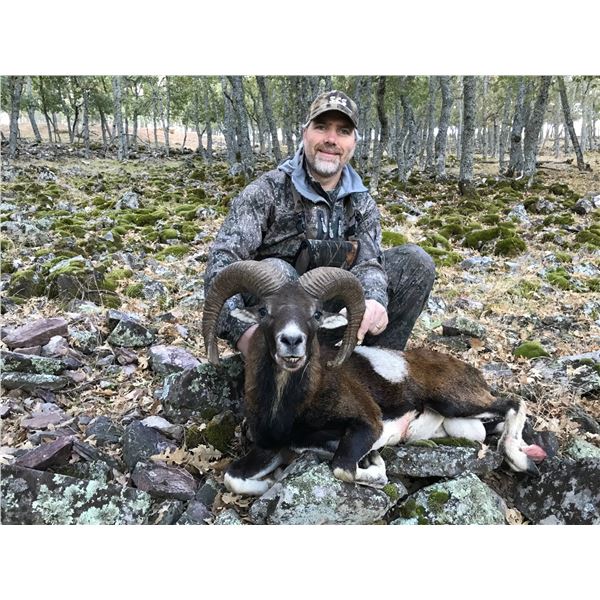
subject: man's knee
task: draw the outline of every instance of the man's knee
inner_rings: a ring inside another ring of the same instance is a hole
[[[277,258],[271,257],[269,258],[265,258],[260,262],[265,263],[273,267],[282,273],[287,277],[290,282],[296,280],[300,277],[294,267],[284,260]]]
[[[418,273],[422,277],[424,281],[429,281],[432,285],[435,278],[436,271],[434,262],[431,256],[419,246],[415,244],[404,244],[406,245],[397,246],[388,250],[384,253],[385,258],[386,270],[393,271],[400,269],[404,273]]]

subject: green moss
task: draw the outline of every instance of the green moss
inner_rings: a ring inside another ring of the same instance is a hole
[[[550,356],[540,343],[536,341],[527,341],[520,345],[515,349],[513,353],[515,357],[534,358],[545,356]]]
[[[45,288],[43,278],[33,269],[26,269],[12,275],[7,291],[7,295],[22,298],[29,298],[43,295]]]
[[[557,287],[564,290],[568,290],[572,287],[570,275],[561,267],[556,269],[550,270],[546,273],[546,278],[548,282]]]
[[[590,228],[590,229],[579,231],[575,237],[576,241],[582,244],[590,246],[594,248],[600,248],[600,230],[594,228]]]
[[[125,221],[139,226],[154,225],[159,221],[168,218],[168,213],[163,209],[138,209],[134,210],[128,211],[122,217]]]
[[[190,252],[190,247],[187,245],[174,245],[166,248],[156,253],[155,258],[161,260],[171,256],[176,257],[182,257]]]
[[[536,281],[526,280],[522,280],[508,292],[523,298],[529,298],[533,297],[540,287],[540,283]]]
[[[569,188],[566,184],[555,183],[548,187],[549,192],[553,193],[554,195],[561,196],[572,194],[571,190]]]
[[[195,168],[190,174],[189,177],[192,179],[200,181],[204,181],[206,178],[206,173],[204,169]]]
[[[572,215],[567,213],[568,214],[551,215],[547,216],[543,221],[543,225],[547,227],[551,225],[572,225],[575,221]]]
[[[143,291],[143,283],[138,283],[136,284],[132,284],[126,287],[124,291],[124,295],[131,298],[141,298],[143,295],[142,291]]]
[[[452,223],[448,223],[439,229],[439,233],[446,239],[451,238],[457,238],[463,235],[465,230],[464,226],[459,223],[450,222]]]
[[[206,192],[201,188],[194,188],[192,189],[188,189],[186,192],[186,197],[189,201],[191,199],[194,200],[202,200],[206,198]]]
[[[482,224],[483,223],[489,225],[497,225],[500,221],[501,220],[500,216],[496,213],[489,213],[481,217]]]
[[[520,237],[516,236],[512,236],[497,241],[495,245],[494,252],[495,255],[512,257],[520,254],[526,250],[527,248],[525,241]]]
[[[382,489],[382,490],[390,499],[394,504],[400,497],[400,495],[395,485],[388,483]]]
[[[499,227],[495,227],[487,229],[477,229],[467,234],[462,245],[469,248],[477,249],[481,248],[483,244],[499,237],[501,233]]]
[[[13,273],[15,270],[15,268],[12,260],[2,260],[0,263],[0,273]]]
[[[454,447],[459,447],[478,448],[479,444],[472,440],[466,438],[458,437],[444,437],[440,438],[434,438],[437,445],[449,446]]]
[[[418,524],[428,524],[429,522],[426,516],[426,512],[424,507],[416,502],[413,498],[409,498],[399,509],[399,513],[400,517],[407,519],[417,519]]]
[[[435,247],[441,247],[447,250],[450,250],[451,246],[447,238],[442,235],[438,233],[431,233],[426,239],[429,245]]]
[[[382,243],[387,246],[391,246],[393,247],[403,245],[409,242],[406,237],[402,234],[387,230],[382,232]]]
[[[585,281],[585,284],[590,292],[600,292],[600,278],[590,278]]]
[[[6,238],[0,238],[0,250],[4,252],[10,249],[14,246],[14,243],[10,240]]]
[[[440,490],[436,490],[429,493],[428,498],[428,506],[431,511],[437,513],[441,512],[443,508],[446,503],[450,498],[450,494],[448,492]]]
[[[565,252],[560,251],[556,251],[555,255],[558,261],[562,263],[572,263],[573,259],[573,257],[569,254]]]
[[[172,228],[167,228],[159,232],[159,240],[164,243],[165,242],[172,239],[178,239],[179,237],[179,232],[176,230]]]

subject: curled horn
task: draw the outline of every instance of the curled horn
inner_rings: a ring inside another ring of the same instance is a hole
[[[239,293],[248,293],[258,297],[262,297],[272,294],[288,281],[281,272],[268,265],[257,261],[248,260],[233,263],[222,269],[214,279],[211,285],[204,304],[202,330],[209,361],[213,364],[219,364],[219,358],[216,337],[217,322],[222,308],[227,299]]]
[[[300,277],[300,282],[303,288],[310,294],[324,301],[334,298],[339,298],[347,309],[348,324],[339,351],[334,360],[327,364],[331,367],[338,367],[349,357],[357,343],[357,333],[360,326],[365,309],[364,293],[361,285],[357,278],[349,272],[338,268],[328,267],[319,267],[308,272]]]

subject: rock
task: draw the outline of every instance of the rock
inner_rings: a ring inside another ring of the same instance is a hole
[[[156,345],[149,348],[150,363],[152,370],[159,375],[167,375],[184,371],[184,370],[191,369],[199,365],[201,362],[185,350],[176,346]]]
[[[140,422],[147,427],[150,427],[162,433],[168,437],[176,440],[181,441],[184,435],[184,428],[180,425],[174,425],[162,417],[158,416],[149,416]]]
[[[166,499],[161,501],[154,501],[148,516],[148,523],[154,525],[172,525],[176,523],[183,513],[185,509],[185,502],[174,499]]]
[[[190,500],[194,497],[197,487],[197,483],[192,475],[184,469],[178,467],[145,461],[147,462],[138,462],[132,473],[131,477],[137,488],[146,491],[153,496],[163,498],[170,498],[182,500]]]
[[[21,426],[27,429],[42,429],[47,427],[50,425],[56,425],[67,420],[68,418],[66,414],[62,410],[57,407],[55,410],[36,413],[30,417],[22,419]]]
[[[205,505],[201,502],[196,500],[191,500],[186,509],[177,522],[177,525],[205,525],[213,519],[213,515]]]
[[[447,311],[447,305],[444,299],[440,297],[430,296],[427,302],[427,311],[432,314],[441,314]]]
[[[140,208],[140,199],[138,194],[132,191],[128,191],[118,200],[114,208],[118,210],[129,209],[136,209]]]
[[[528,227],[531,223],[524,205],[522,203],[515,205],[513,209],[508,213],[507,218],[518,222],[524,227]]]
[[[105,416],[98,416],[91,421],[87,426],[85,434],[87,438],[93,436],[97,444],[101,446],[108,444],[120,442],[124,433],[124,428],[120,425],[114,422],[109,418]]]
[[[482,372],[487,376],[493,379],[504,379],[513,377],[513,372],[509,364],[503,363],[488,363],[481,368]]]
[[[214,501],[218,493],[225,491],[224,485],[219,484],[213,477],[209,477],[202,486],[200,486],[195,496],[195,499],[208,507],[212,507]]]
[[[69,384],[69,380],[65,377],[61,376],[38,374],[7,372],[1,374],[0,379],[2,386],[8,389],[22,389],[28,391],[32,391],[40,388],[46,390],[58,390],[64,388]]]
[[[48,357],[61,357],[66,355],[71,350],[67,341],[64,337],[60,336],[53,336],[48,343],[42,346],[42,355]]]
[[[52,465],[59,464],[64,464],[70,457],[74,439],[70,436],[66,436],[49,443],[43,444],[36,448],[27,452],[19,457],[14,464],[18,466],[34,469],[43,470]]]
[[[168,449],[175,450],[178,446],[155,430],[143,425],[138,421],[134,421],[125,428],[123,439],[123,459],[130,470],[134,468],[137,462],[148,459],[152,456],[163,452]]]
[[[590,200],[584,197],[578,200],[575,204],[572,209],[575,213],[582,215],[588,214],[594,210],[594,206]]]
[[[459,316],[446,321],[442,325],[442,335],[447,336],[454,336],[463,335],[482,339],[486,336],[486,331],[484,327],[478,323],[464,317]]]
[[[0,367],[2,371],[20,372],[53,375],[57,375],[66,369],[66,365],[63,361],[53,358],[37,356],[32,354],[26,354],[15,352],[6,352],[2,351],[0,354]]]
[[[133,321],[120,321],[107,338],[107,342],[112,345],[121,347],[134,348],[150,346],[153,342],[155,338],[154,334],[152,333],[142,325]]]
[[[470,472],[458,478],[433,484],[422,489],[412,495],[393,511],[401,514],[399,518],[390,522],[391,525],[431,524],[477,525],[485,525],[506,524],[506,515],[507,507],[503,499],[475,475]]]
[[[574,438],[566,449],[565,454],[570,458],[575,460],[589,458],[600,459],[600,448],[581,438]]]
[[[393,477],[403,476],[418,477],[456,477],[466,472],[479,473],[486,473],[497,468],[502,464],[503,458],[501,454],[489,447],[482,458],[478,458],[480,444],[477,448],[471,447],[440,446],[434,447],[423,447],[411,445],[392,447],[385,447],[380,453],[386,464],[388,476]]]
[[[70,337],[73,347],[84,354],[93,354],[96,348],[102,344],[102,338],[99,331],[95,330],[89,331],[71,330]]]
[[[242,519],[236,511],[232,508],[228,508],[221,512],[216,518],[213,523],[215,525],[243,525]]]
[[[184,422],[189,418],[209,419],[226,410],[231,410],[237,414],[240,408],[243,383],[244,364],[239,353],[225,358],[221,361],[221,365],[217,367],[209,363],[203,363],[194,368],[178,374],[172,374],[165,379],[162,394],[162,403],[165,416],[175,422]]]
[[[66,320],[62,318],[38,319],[37,320],[15,329],[1,340],[10,348],[24,347],[47,344],[54,335],[68,336],[68,325]]]
[[[582,429],[587,432],[596,434],[600,434],[600,423],[578,406],[571,406],[568,410],[568,414],[572,420],[579,424]]]
[[[600,524],[600,460],[591,458],[576,460],[554,458],[543,462],[539,466],[541,477],[537,479],[524,478],[518,481],[514,494],[515,507],[532,523],[547,524]]]
[[[302,455],[285,469],[280,480],[252,504],[249,515],[255,524],[369,524],[380,520],[393,504],[390,498],[384,491],[340,481],[333,476],[330,464],[320,461],[314,453],[308,452]]]
[[[2,524],[31,524],[35,525],[52,524],[66,525],[77,524],[145,524],[151,504],[151,496],[145,492],[132,488],[103,483],[95,480],[89,481],[52,473],[33,470],[15,466],[5,465],[2,470],[2,479],[0,483],[2,493],[1,518]]]
[[[536,213],[541,214],[550,214],[555,212],[556,208],[555,204],[545,198],[541,197],[536,201],[534,207]]]
[[[470,298],[461,297],[456,300],[455,305],[458,308],[464,310],[481,313],[484,309],[484,304],[478,301],[473,300]]]
[[[471,257],[464,260],[460,264],[461,268],[465,270],[483,271],[487,271],[492,267],[494,262],[492,258],[484,256],[485,257]]]

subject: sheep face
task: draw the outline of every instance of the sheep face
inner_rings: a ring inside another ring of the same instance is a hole
[[[310,352],[316,332],[320,327],[331,328],[348,324],[346,318],[339,314],[325,313],[319,300],[309,294],[298,284],[290,283],[273,295],[267,297],[255,307],[232,310],[232,315],[245,322],[260,325],[257,334],[263,335],[273,361],[282,369],[289,372],[294,372],[305,366],[310,357]]]

